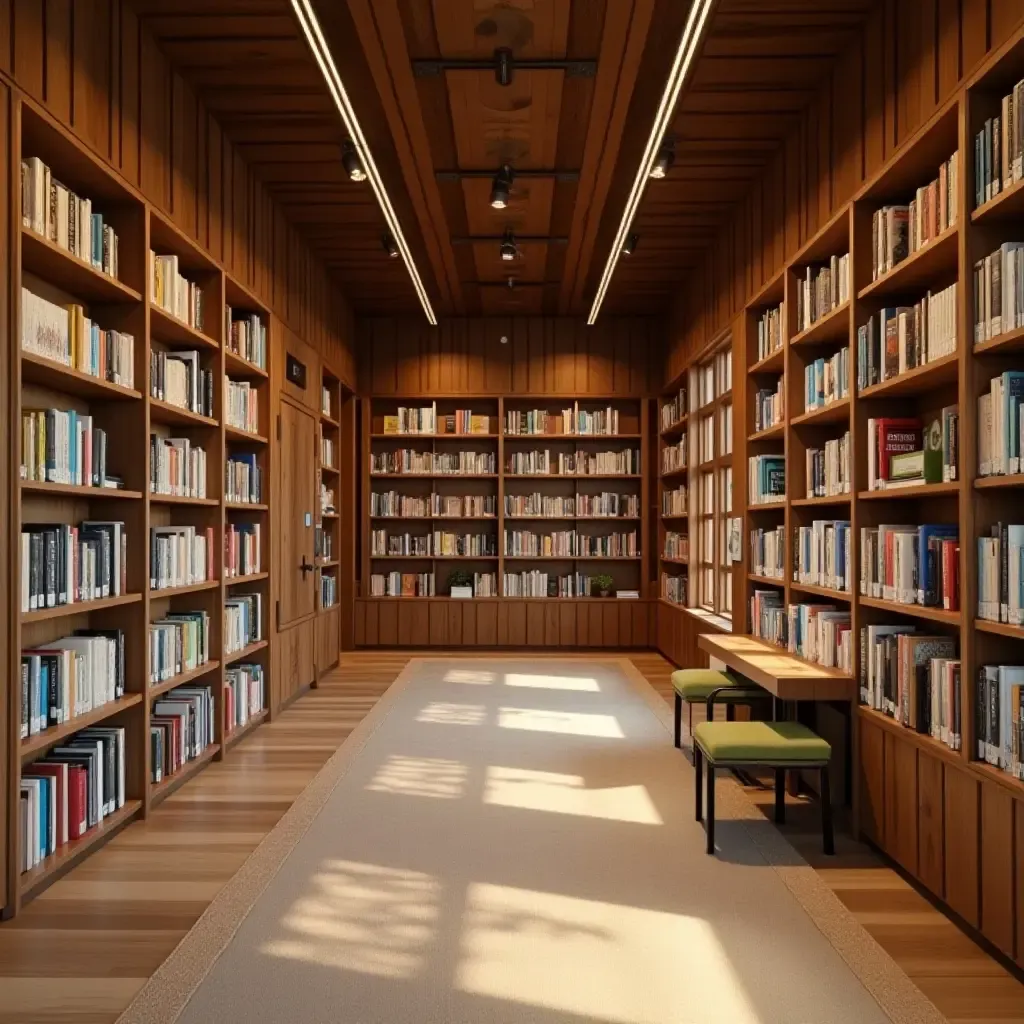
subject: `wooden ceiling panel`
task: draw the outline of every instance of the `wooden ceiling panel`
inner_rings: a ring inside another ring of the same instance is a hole
[[[528,285],[511,288],[505,287],[484,287],[478,289],[480,307],[483,315],[503,316],[512,315],[539,315],[543,313],[544,293],[543,286]]]
[[[433,9],[438,49],[445,56],[451,58],[490,58],[498,48],[510,48],[517,57],[528,59],[554,58],[565,55],[569,24],[570,4],[560,0],[433,0]]]

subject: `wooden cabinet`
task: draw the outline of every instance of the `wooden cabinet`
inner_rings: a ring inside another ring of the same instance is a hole
[[[981,907],[981,930],[987,939],[1009,956],[1014,956],[1015,909],[1012,897],[1014,890],[1014,800],[1006,789],[995,783],[983,782],[980,787],[980,831],[983,841],[980,845]]]
[[[864,837],[879,846],[885,848],[885,782],[884,778],[885,734],[882,729],[865,716],[861,716],[859,734],[859,753],[857,769],[859,774],[860,812],[860,829]]]
[[[952,909],[971,925],[977,927],[979,923],[978,888],[979,853],[979,806],[978,783],[975,776],[947,763],[944,773],[945,897]]]
[[[918,872],[917,846],[918,842],[918,797],[917,746],[888,731],[885,736],[885,746],[883,763],[884,777],[884,844],[887,851],[897,862],[911,874],[916,876]]]
[[[945,896],[944,862],[944,805],[943,762],[922,750],[918,754],[917,776],[918,780],[918,877],[923,885],[941,898]]]

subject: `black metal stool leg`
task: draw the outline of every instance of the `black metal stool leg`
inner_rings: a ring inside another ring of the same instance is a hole
[[[828,767],[822,767],[820,775],[820,793],[823,841],[823,850],[826,855],[834,855],[834,842],[829,774]]]
[[[713,762],[708,761],[707,766],[707,801],[706,826],[706,853],[713,856],[715,850],[714,830],[715,826],[715,768]]]
[[[702,808],[703,760],[701,751],[698,745],[694,742],[693,747],[695,774],[695,820],[699,822],[702,820]]]
[[[678,749],[681,745],[681,726],[682,698],[679,692],[675,693],[674,710],[674,746]]]
[[[785,823],[785,778],[786,774],[784,769],[776,768],[774,772],[775,794],[775,822],[779,824]]]

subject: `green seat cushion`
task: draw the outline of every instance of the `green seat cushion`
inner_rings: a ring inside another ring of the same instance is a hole
[[[694,730],[694,740],[710,760],[730,764],[744,762],[752,764],[765,763],[827,762],[831,754],[830,744],[802,724],[794,722],[770,722],[748,721],[730,722],[710,721],[698,724]]]
[[[672,673],[671,678],[673,687],[677,693],[687,701],[703,701],[715,690],[724,686],[737,687],[743,685],[736,679],[727,673],[711,669],[698,668],[678,670]]]

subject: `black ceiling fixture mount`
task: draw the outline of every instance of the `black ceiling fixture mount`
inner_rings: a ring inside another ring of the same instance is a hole
[[[390,258],[397,258],[399,255],[399,251],[394,239],[389,232],[385,232],[382,236],[382,246],[384,250]]]
[[[505,86],[511,85],[516,71],[561,70],[569,77],[582,77],[591,78],[596,76],[597,60],[537,59],[516,59],[509,48],[497,48],[492,58],[463,59],[459,58],[424,59],[411,61],[415,77],[435,77],[446,71],[465,70],[493,70],[498,84]]]
[[[670,138],[665,138],[662,142],[657,158],[651,168],[649,176],[653,179],[661,180],[667,177],[669,171],[673,165],[675,159],[674,140]]]
[[[623,245],[621,251],[624,256],[631,256],[635,252],[639,243],[639,236],[635,233],[630,233],[626,241]]]
[[[579,181],[580,174],[578,170],[538,169],[515,169],[515,177],[520,178],[553,179],[559,182],[573,183]],[[434,171],[436,180],[441,181],[458,181],[463,179],[492,177],[494,171],[487,169],[443,169]]]
[[[520,253],[515,236],[510,227],[505,232],[502,238],[499,248],[500,257],[502,261],[509,262],[516,260],[520,255]]]
[[[342,164],[350,180],[359,183],[366,181],[367,175],[361,159],[355,146],[350,140],[346,140],[343,145]]]
[[[497,210],[503,210],[507,208],[509,202],[514,176],[513,171],[510,165],[504,163],[493,179],[490,198],[490,206]]]
[[[483,235],[451,236],[450,241],[454,245],[471,244],[486,242],[503,242],[512,233],[512,229],[507,229],[505,233],[500,235]],[[569,238],[565,236],[528,235],[513,235],[516,244],[529,243],[560,244],[568,244]]]

